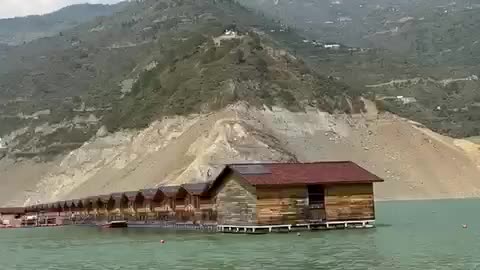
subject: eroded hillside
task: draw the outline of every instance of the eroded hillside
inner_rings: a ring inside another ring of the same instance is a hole
[[[132,190],[164,184],[177,184],[212,179],[223,163],[250,161],[292,161],[353,160],[387,180],[377,186],[377,199],[402,199],[460,198],[480,195],[480,183],[476,180],[479,172],[478,146],[470,142],[448,138],[435,133],[413,122],[388,114],[377,114],[372,107],[368,114],[350,116],[341,114],[333,115],[312,108],[305,112],[292,112],[278,107],[258,109],[241,102],[215,113],[173,117],[155,122],[145,129],[137,132],[121,132],[97,137],[65,157],[50,163],[32,164],[29,160],[17,161],[16,166],[8,166],[11,161],[7,159],[1,161],[2,175],[18,180],[15,187],[0,196],[3,204],[22,202],[30,203],[84,197],[90,195]]]

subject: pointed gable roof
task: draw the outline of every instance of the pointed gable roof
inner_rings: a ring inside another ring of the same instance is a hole
[[[161,199],[163,195],[163,193],[160,189],[156,188],[151,188],[147,189],[143,189],[140,191],[145,199],[150,200]]]
[[[207,193],[212,183],[213,182],[205,182],[201,183],[193,183],[183,184],[181,187],[185,189],[190,195],[194,195],[198,196],[203,195]]]
[[[124,193],[126,197],[127,197],[129,201],[135,201],[137,197],[138,196],[143,193],[140,191],[129,191]]]
[[[108,203],[110,200],[111,199],[113,198],[111,194],[107,195],[102,195],[98,196],[98,199],[103,203]]]
[[[182,186],[161,186],[159,189],[164,193],[166,197],[175,197],[179,191],[181,187]]]

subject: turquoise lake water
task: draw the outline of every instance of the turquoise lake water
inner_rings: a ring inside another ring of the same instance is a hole
[[[177,232],[154,229],[132,229],[106,230],[84,227],[47,228],[9,230],[0,230],[0,269],[69,269],[73,270],[88,269],[271,269],[279,270],[288,269],[422,269],[480,269],[480,200],[444,200],[440,201],[406,202],[383,202],[377,204],[377,229],[304,232],[299,237],[295,233],[285,234],[250,235],[214,234],[191,232]],[[462,224],[469,224],[467,229],[462,228]],[[165,240],[165,244],[160,243],[161,238]]]

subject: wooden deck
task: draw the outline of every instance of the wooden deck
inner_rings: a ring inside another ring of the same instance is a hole
[[[328,222],[312,223],[289,225],[217,225],[217,231],[224,233],[260,233],[283,232],[301,231],[308,230],[317,230],[340,229],[358,229],[375,228],[375,220],[355,220],[353,221],[338,221]]]

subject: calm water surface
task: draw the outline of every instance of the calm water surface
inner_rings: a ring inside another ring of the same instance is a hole
[[[480,200],[445,200],[443,201],[411,202],[384,202],[377,205],[377,228],[369,230],[358,230],[303,232],[301,236],[293,234],[245,235],[229,235],[165,231],[153,229],[103,230],[95,228],[74,227],[64,228],[47,228],[12,230],[0,230],[0,269],[67,269],[71,270],[88,269],[271,269],[279,270],[288,269],[423,269],[480,269]],[[463,229],[461,224],[469,224],[468,229]],[[167,244],[160,244],[161,239],[165,240]]]

